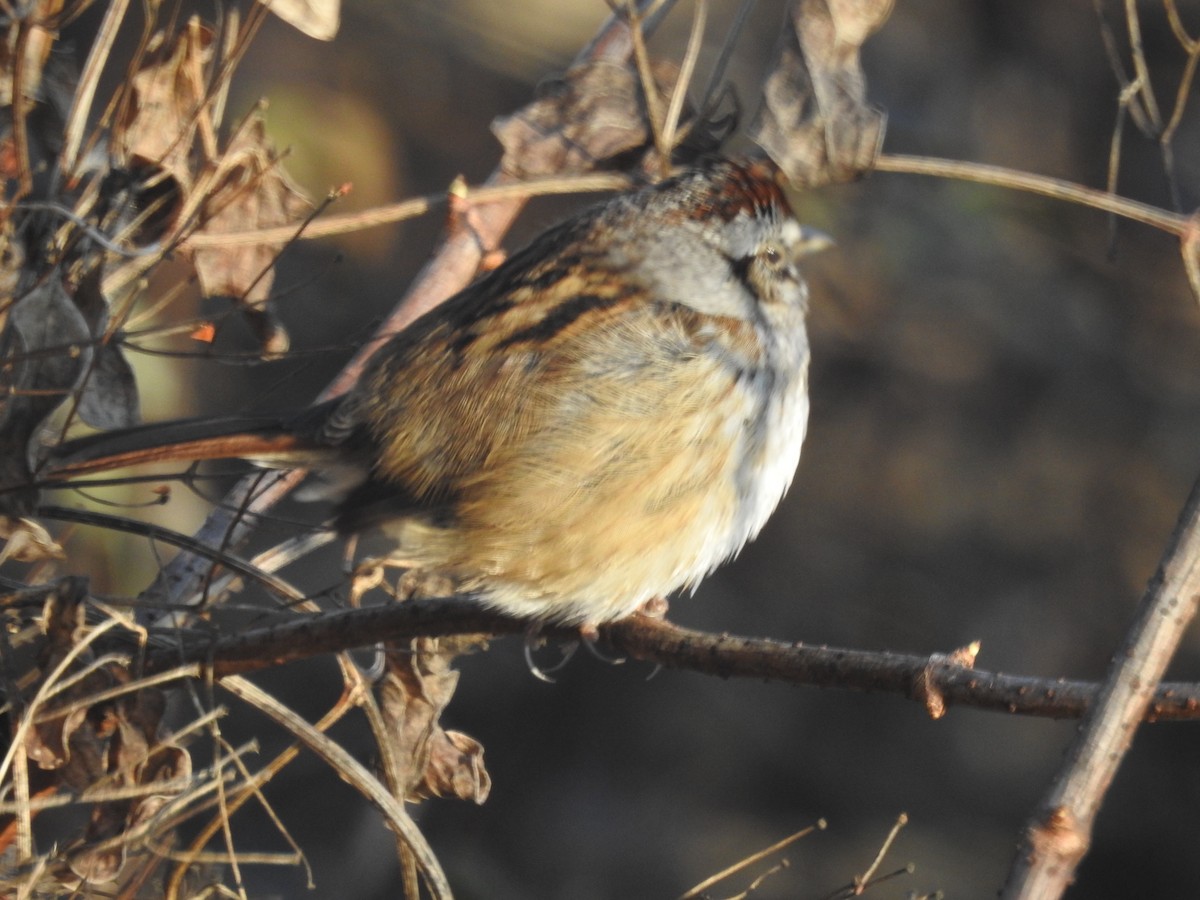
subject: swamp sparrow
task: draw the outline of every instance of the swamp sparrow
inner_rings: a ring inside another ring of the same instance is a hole
[[[105,433],[62,444],[50,459],[48,476],[55,479],[147,461],[240,457],[276,467],[307,466],[329,483],[322,495],[336,500],[335,525],[343,533],[381,524],[399,540],[398,557],[416,567],[448,576],[483,602],[518,617],[590,626],[623,617],[657,597],[695,584],[757,535],[789,486],[798,462],[808,416],[807,288],[796,266],[800,258],[830,242],[793,218],[771,163],[720,161],[602,203],[547,231],[522,251],[391,339],[374,355],[352,392],[294,415],[182,420]]]

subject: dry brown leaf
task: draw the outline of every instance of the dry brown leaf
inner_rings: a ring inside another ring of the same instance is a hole
[[[749,133],[797,187],[855,180],[871,168],[883,138],[885,115],[867,102],[865,78],[859,60],[860,45],[889,17],[893,0],[798,0],[792,5],[776,58],[764,85],[763,106]]]
[[[158,43],[149,56],[153,60],[133,76],[131,98],[124,117],[114,130],[114,148],[121,163],[128,168],[140,165],[159,167],[170,175],[184,190],[192,184],[193,147],[206,93],[206,70],[212,59],[213,32],[194,18],[168,49],[167,39],[161,33],[154,38]]]
[[[439,730],[431,738],[429,744],[429,754],[422,781],[417,790],[418,795],[439,797],[450,796],[480,804],[485,802],[491,790],[491,779],[484,765],[482,744],[462,732]]]
[[[166,706],[165,696],[157,689],[142,689],[97,702],[88,702],[100,692],[130,683],[132,676],[125,666],[111,664],[91,670],[53,697],[49,703],[29,710],[40,718],[26,733],[25,752],[52,787],[73,792],[151,786],[190,776],[192,769],[189,754],[164,738],[162,721]],[[68,862],[75,875],[91,885],[116,879],[125,863],[125,849],[101,848],[98,844],[121,836],[153,814],[179,790],[178,783],[157,792],[131,798],[93,804],[84,834],[68,850]],[[88,627],[85,611],[88,584],[81,578],[66,578],[46,602],[42,617],[44,639],[36,655],[43,679],[56,669],[86,635]],[[95,661],[94,653],[87,649],[78,653],[65,674],[69,676]],[[39,683],[29,689],[35,692],[43,687]]]
[[[483,766],[483,747],[467,735],[445,731],[440,724],[440,716],[452,698],[460,674],[449,666],[456,655],[478,645],[468,637],[462,640],[416,639],[405,648],[393,648],[387,654],[387,670],[379,688],[380,705],[389,724],[393,740],[393,751],[404,771],[398,773],[407,799],[450,795],[483,803],[490,789],[490,777]]]
[[[26,517],[15,518],[7,515],[0,515],[0,538],[6,541],[4,547],[0,549],[0,562],[10,559],[21,562],[38,562],[53,559],[65,559],[65,553],[61,546],[57,544],[42,525],[34,520]]]
[[[336,36],[340,23],[340,0],[260,0],[270,11],[308,37],[324,41],[332,40]]]
[[[543,85],[540,97],[512,115],[496,119],[492,125],[493,132],[504,148],[501,168],[516,179],[590,170],[605,161],[648,145],[650,134],[641,87],[636,73],[630,66],[597,60],[574,67],[562,76]],[[661,88],[669,90],[677,71],[656,71]]]
[[[285,173],[266,136],[265,124],[260,114],[255,114],[237,131],[217,165],[212,182],[214,186],[206,195],[201,209],[199,234],[216,234],[250,231],[300,223],[313,207]],[[257,335],[264,355],[277,355],[287,350],[287,334],[266,306],[274,279],[273,265],[283,245],[276,242],[248,242],[192,249],[193,263],[206,296],[231,296],[240,303]]]
[[[183,750],[167,743],[160,744],[162,716],[166,705],[164,696],[159,690],[146,689],[125,696],[99,710],[93,708],[88,720],[88,736],[104,742],[103,768],[94,775],[92,785],[101,778],[108,787],[144,786],[191,775],[191,757]],[[70,855],[70,866],[77,875],[90,883],[103,883],[118,877],[126,859],[124,848],[92,851],[91,846],[123,834],[151,816],[180,790],[177,786],[159,793],[94,805],[81,848]],[[113,666],[109,671],[117,683],[129,681],[128,671]]]

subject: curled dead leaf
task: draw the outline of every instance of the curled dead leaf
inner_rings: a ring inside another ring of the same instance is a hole
[[[133,374],[116,342],[96,342],[107,331],[108,303],[100,291],[101,271],[96,266],[77,284],[70,284],[56,271],[12,304],[0,336],[0,387],[7,396],[0,406],[0,486],[0,508],[14,518],[26,517],[36,504],[37,492],[32,487],[36,441],[50,415],[78,390],[78,414],[97,427],[119,427],[135,424],[139,418],[137,389]],[[20,551],[24,554],[55,550],[35,532],[27,530]]]
[[[439,729],[430,737],[428,758],[420,784],[416,788],[416,795],[439,797],[451,796],[481,805],[486,801],[491,789],[491,778],[484,765],[482,744],[464,733]]]
[[[0,301],[0,328],[2,328],[7,317],[9,301],[16,292],[26,257],[23,245],[13,232],[12,217],[5,217],[0,223]],[[0,162],[0,171],[6,177],[13,177]],[[0,161],[4,156],[0,152]]]
[[[632,67],[605,61],[593,61],[571,68],[560,78],[548,81],[542,88],[540,97],[512,115],[498,118],[492,124],[493,132],[504,148],[501,168],[516,179],[590,170],[605,162],[650,144],[650,132],[640,83]],[[656,72],[661,88],[669,89],[677,72],[673,67],[668,71],[660,67]]]
[[[57,544],[42,525],[33,519],[22,517],[0,516],[0,538],[6,541],[4,547],[0,549],[0,563],[10,559],[21,562],[36,562],[53,559],[65,559],[65,553],[61,546]]]
[[[762,108],[749,133],[797,187],[854,180],[870,170],[883,139],[885,114],[868,103],[859,55],[862,43],[886,21],[892,9],[892,0],[799,0],[791,5],[775,60],[764,84]]]
[[[314,39],[325,41],[331,40],[336,36],[340,23],[340,0],[260,0],[270,11],[305,35]]]
[[[426,639],[413,640],[408,651],[397,648],[386,655],[387,669],[379,688],[380,702],[392,735],[394,756],[403,770],[395,774],[408,799],[435,796],[452,796],[482,804],[490,792],[491,780],[483,764],[483,746],[467,735],[443,730],[439,718],[452,698],[460,673],[450,667],[454,656],[476,647],[477,643],[468,638],[459,641]]]
[[[186,190],[193,182],[193,147],[197,130],[203,120],[202,109],[207,93],[206,69],[212,61],[214,34],[194,18],[171,44],[163,33],[156,34],[147,57],[149,61],[132,78],[130,100],[114,131],[113,147],[119,162],[127,166],[138,165],[153,166],[170,175],[180,187]]]
[[[200,209],[201,234],[210,235],[245,232],[299,223],[311,212],[312,206],[287,175],[267,138],[262,116],[257,114],[248,118],[218,162]],[[287,350],[288,338],[283,326],[266,308],[274,278],[274,263],[282,247],[280,242],[247,240],[220,245],[183,248],[190,253],[205,295],[232,297],[242,306],[259,339],[261,351],[266,356],[277,355]]]

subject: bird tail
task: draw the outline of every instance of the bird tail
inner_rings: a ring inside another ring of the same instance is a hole
[[[42,474],[56,480],[150,462],[177,462],[216,459],[241,458],[279,466],[300,465],[313,456],[312,442],[301,437],[288,420],[269,416],[239,416],[235,417],[183,419],[102,432],[62,443],[51,451]]]

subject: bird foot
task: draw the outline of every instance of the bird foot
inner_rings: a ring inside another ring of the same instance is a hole
[[[644,603],[635,611],[635,615],[641,615],[649,618],[664,620],[669,609],[669,602],[665,597],[660,595],[651,598]]]

